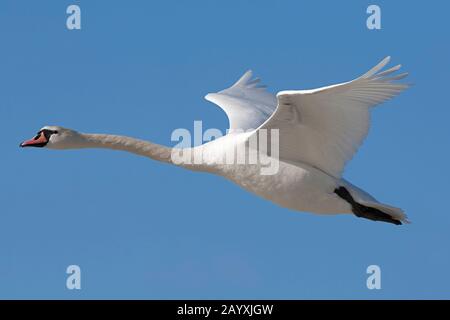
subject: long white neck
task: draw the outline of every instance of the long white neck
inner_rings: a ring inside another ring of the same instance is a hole
[[[52,149],[72,149],[95,148],[118,150],[124,151],[150,158],[154,160],[180,166],[195,171],[205,171],[215,173],[219,173],[224,166],[218,165],[214,162],[215,158],[220,158],[223,153],[223,148],[218,148],[208,149],[208,152],[203,153],[203,149],[207,145],[203,145],[192,148],[171,148],[151,142],[125,136],[105,134],[92,134],[75,132],[71,139],[63,144],[55,144],[47,146]]]
[[[167,163],[172,163],[171,156],[171,148],[150,142],[129,137],[116,135],[102,134],[79,134],[79,139],[71,146],[68,148],[101,148],[126,151],[132,153],[150,158],[159,161]]]

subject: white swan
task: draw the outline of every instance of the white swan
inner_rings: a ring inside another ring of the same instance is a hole
[[[323,214],[352,213],[359,217],[397,224],[408,221],[401,209],[378,202],[370,195],[341,178],[345,163],[349,161],[367,134],[369,127],[369,108],[396,96],[409,85],[392,82],[405,77],[407,73],[387,77],[400,68],[400,64],[383,72],[379,71],[390,61],[389,56],[365,74],[352,81],[312,90],[282,91],[275,96],[265,91],[257,79],[252,79],[252,74],[249,70],[231,87],[217,93],[208,94],[205,98],[219,105],[227,114],[231,129],[242,129],[246,132],[231,132],[222,137],[197,147],[181,149],[171,148],[128,137],[103,134],[87,134],[56,126],[44,126],[33,139],[23,142],[20,147],[46,147],[52,149],[103,148],[126,151],[156,160],[179,165],[192,170],[205,171],[220,175],[236,183],[245,189],[286,208]],[[278,134],[279,144],[265,148],[249,143],[261,138],[262,131]],[[277,160],[276,170],[271,174],[262,174],[263,164],[262,159]],[[233,152],[241,148],[257,157],[257,162],[250,162],[250,156],[245,156],[244,162],[239,162]],[[201,155],[200,162],[194,159],[197,154]],[[270,150],[270,157],[265,153],[266,148]],[[233,155],[231,161],[227,157]]]

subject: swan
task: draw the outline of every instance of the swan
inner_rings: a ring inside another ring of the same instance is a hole
[[[390,62],[390,57],[386,57],[372,69],[354,80],[310,90],[293,90],[277,92],[276,96],[266,91],[264,86],[248,71],[231,87],[216,93],[210,93],[205,96],[207,100],[216,104],[224,110],[229,120],[229,133],[199,146],[188,148],[172,148],[125,136],[105,134],[89,134],[58,126],[44,126],[33,139],[21,142],[20,147],[44,147],[52,149],[102,148],[125,151],[166,163],[180,166],[193,171],[204,171],[222,176],[256,195],[289,209],[327,215],[340,214],[352,214],[358,217],[400,225],[409,221],[402,209],[379,202],[369,194],[342,178],[344,166],[352,157],[368,133],[370,120],[370,108],[394,97],[410,85],[394,81],[406,77],[407,73],[391,75],[400,69],[401,64],[381,71]],[[249,152],[241,162],[237,161],[235,155],[228,159],[237,149]],[[273,172],[263,172],[269,162],[262,159],[273,161]],[[277,143],[268,145],[251,143],[270,139]],[[249,162],[251,154],[256,155],[256,161]],[[274,133],[268,138],[260,133]]]

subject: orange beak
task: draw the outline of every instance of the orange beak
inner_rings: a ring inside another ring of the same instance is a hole
[[[39,132],[37,136],[32,139],[25,141],[20,144],[20,147],[44,147],[48,142],[47,138],[46,137],[43,132]]]

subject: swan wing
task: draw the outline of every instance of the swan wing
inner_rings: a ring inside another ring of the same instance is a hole
[[[231,130],[241,130],[245,131],[258,128],[263,123],[267,120],[277,107],[277,101],[275,96],[265,90],[265,86],[260,84],[259,78],[253,78],[252,71],[249,70],[234,84],[231,87],[216,93],[210,93],[205,96],[205,99],[216,104],[224,110],[228,117],[229,121],[229,126]]]
[[[277,94],[278,106],[272,115],[256,132],[262,129],[279,129],[279,158],[294,161],[300,161],[315,167],[335,177],[340,177],[346,162],[350,160],[368,133],[370,119],[369,108],[379,104],[393,97],[408,87],[408,85],[394,82],[405,77],[408,73],[404,73],[394,76],[390,75],[401,68],[400,64],[380,73],[380,71],[391,59],[387,57],[365,74],[351,81],[312,90],[282,91]]]

